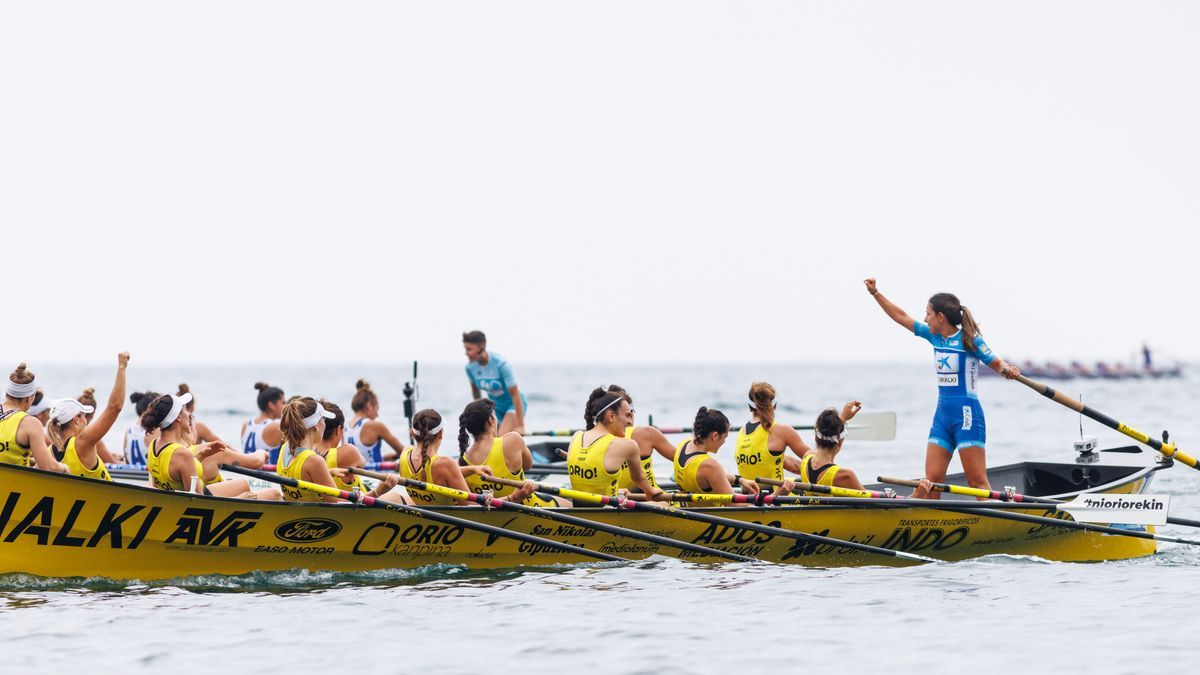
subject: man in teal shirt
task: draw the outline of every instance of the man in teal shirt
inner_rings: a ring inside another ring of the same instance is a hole
[[[463,343],[468,362],[465,368],[471,387],[473,399],[478,399],[485,393],[495,404],[495,413],[499,421],[499,435],[514,431],[525,434],[524,422],[526,402],[520,391],[510,364],[498,353],[490,353],[487,349],[485,334],[481,331],[470,331],[463,333]]]

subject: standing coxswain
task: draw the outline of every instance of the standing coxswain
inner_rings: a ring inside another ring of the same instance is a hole
[[[644,470],[638,444],[625,436],[626,429],[633,425],[633,410],[624,394],[597,387],[591,393],[585,408],[585,431],[575,432],[568,449],[567,467],[572,489],[613,497],[618,496],[619,483],[622,467],[627,465],[632,484],[653,500],[667,499],[664,491],[651,484]]]
[[[77,400],[69,399],[55,403],[47,429],[52,442],[52,451],[56,459],[66,464],[73,475],[103,480],[112,480],[100,451],[100,445],[104,436],[114,425],[123,408],[126,386],[126,371],[130,356],[126,351],[118,354],[118,366],[112,390],[105,408],[96,415],[94,406]]]
[[[282,389],[257,381],[254,388],[259,391],[256,402],[260,411],[259,415],[250,419],[243,424],[240,435],[242,453],[249,454],[262,451],[267,451],[269,463],[278,463],[279,450],[283,442],[283,437],[279,423],[285,403],[285,395]]]
[[[520,390],[511,366],[500,354],[488,351],[485,333],[476,330],[462,333],[463,345],[468,361],[465,370],[471,385],[472,400],[476,400],[485,394],[496,404],[495,414],[500,422],[499,435],[511,432],[525,434],[525,416],[527,409],[527,402]]]
[[[995,356],[981,336],[979,328],[971,313],[952,293],[937,293],[930,298],[925,314],[925,322],[916,321],[879,292],[874,277],[864,281],[868,291],[891,319],[933,346],[939,393],[937,406],[928,441],[925,464],[925,477],[931,482],[943,482],[952,456],[957,450],[968,482],[971,487],[990,490],[986,469],[986,424],[977,393],[978,365],[980,361],[1006,379],[1014,379],[1020,374],[1019,369]],[[929,496],[936,498],[941,494],[936,492]]]
[[[733,494],[733,484],[737,483],[747,494],[757,494],[760,490],[759,484],[750,479],[728,474],[715,455],[725,443],[730,432],[730,421],[721,411],[700,407],[693,423],[693,437],[680,442],[673,460],[675,481],[681,491],[694,493]],[[794,486],[791,480],[784,479],[774,494],[789,495]],[[738,505],[730,501],[725,506]]]
[[[4,400],[0,408],[0,463],[30,467],[32,459],[40,469],[62,473],[68,473],[68,467],[55,459],[47,443],[46,430],[38,420],[27,413],[36,395],[35,375],[22,361],[10,375],[6,383]]]
[[[404,443],[391,431],[386,423],[379,419],[380,411],[379,399],[367,380],[359,379],[356,383],[356,391],[351,401],[351,408],[354,416],[347,426],[345,433],[346,442],[356,447],[367,462],[376,465],[386,460],[395,459],[405,448]],[[382,447],[385,441],[390,448],[385,451]]]

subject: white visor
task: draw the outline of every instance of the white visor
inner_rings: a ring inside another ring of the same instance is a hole
[[[324,409],[322,405],[318,401],[314,413],[303,420],[305,429],[312,429],[319,423],[322,418],[327,419],[333,419],[337,416],[335,414]]]
[[[54,403],[51,409],[51,418],[60,425],[64,425],[80,414],[88,414],[94,412],[94,407],[82,404],[76,400],[70,399],[65,399]],[[34,414],[31,409],[30,414]]]
[[[42,401],[39,403],[32,404],[27,412],[28,415],[33,416],[38,415],[50,409],[54,402],[47,397],[43,397]]]
[[[172,408],[168,414],[159,425],[159,429],[165,429],[175,422],[179,416],[184,406],[192,401],[193,397],[191,393],[186,393],[182,396],[171,395],[172,401]]]

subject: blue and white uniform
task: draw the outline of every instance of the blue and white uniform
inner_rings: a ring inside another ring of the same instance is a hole
[[[497,419],[502,421],[505,415],[514,410],[512,397],[508,390],[513,387],[518,386],[510,364],[499,354],[488,351],[489,359],[485,366],[473,361],[468,362],[465,369],[469,379],[479,391],[488,396],[495,404],[495,412]],[[528,407],[523,392],[521,396],[523,410],[527,411]]]
[[[135,421],[130,424],[125,433],[123,453],[127,463],[134,465],[146,466],[146,453],[145,430],[141,425],[140,421]]]
[[[979,363],[991,364],[997,359],[981,336],[975,336],[973,354],[964,348],[961,329],[949,338],[933,334],[927,324],[915,320],[913,330],[915,335],[929,342],[934,348],[939,394],[937,408],[928,441],[952,452],[963,447],[986,447],[986,427],[983,411],[978,399],[977,388]]]
[[[379,437],[373,445],[367,445],[362,442],[361,437],[362,427],[368,418],[362,418],[344,431],[344,442],[355,446],[363,456],[367,463],[377,465],[383,462],[382,449],[383,439]]]
[[[269,419],[257,423],[253,417],[247,421],[241,440],[243,451],[246,455],[263,449],[269,453],[268,463],[278,464],[280,446],[271,446],[266,443],[263,437],[263,430],[275,420]]]

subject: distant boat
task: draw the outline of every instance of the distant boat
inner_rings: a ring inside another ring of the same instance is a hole
[[[1179,378],[1183,376],[1184,370],[1183,365],[1178,363],[1168,366],[1133,367],[1119,362],[1097,362],[1093,365],[1089,366],[1080,361],[1073,361],[1066,365],[1054,362],[1034,362],[1030,360],[1018,361],[1007,361],[1016,364],[1024,375],[1035,379],[1054,380],[1087,379],[1128,380],[1148,378],[1157,379]],[[996,375],[990,368],[982,368],[981,373],[985,375]]]

